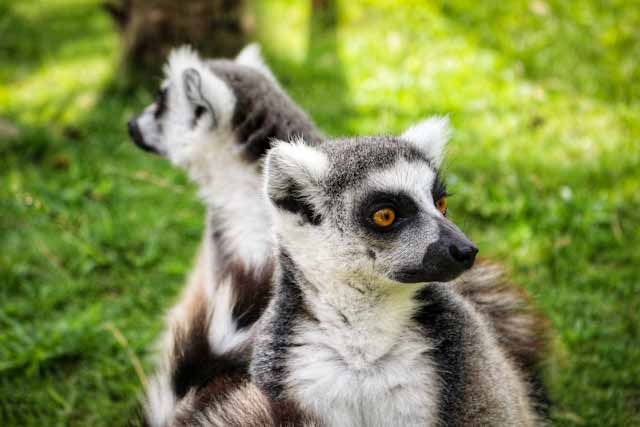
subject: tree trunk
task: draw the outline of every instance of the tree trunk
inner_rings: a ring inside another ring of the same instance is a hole
[[[125,71],[134,77],[148,77],[158,73],[170,50],[174,47],[185,44],[190,44],[205,56],[234,56],[246,42],[246,26],[243,21],[244,5],[242,0],[109,0],[105,7],[113,17],[122,33],[123,49],[123,63]]]

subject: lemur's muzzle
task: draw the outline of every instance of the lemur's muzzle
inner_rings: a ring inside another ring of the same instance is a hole
[[[135,144],[142,149],[149,152],[158,153],[158,150],[145,142],[141,131],[138,124],[138,117],[134,117],[127,122],[128,132],[130,137]]]
[[[473,266],[478,249],[451,221],[444,218],[439,220],[439,239],[428,246],[422,261],[422,269],[401,273],[398,278],[401,282],[411,283],[424,282],[446,282],[454,279]]]

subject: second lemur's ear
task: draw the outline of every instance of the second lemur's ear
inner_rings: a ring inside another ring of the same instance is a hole
[[[198,121],[203,114],[208,112],[211,116],[211,127],[215,127],[217,123],[216,111],[215,110],[205,95],[203,90],[202,79],[200,72],[194,68],[189,68],[183,71],[182,77],[185,95],[194,110],[193,127],[196,127]]]
[[[259,72],[272,81],[277,83],[276,79],[272,72],[266,63],[262,55],[260,45],[256,43],[251,43],[242,49],[236,57],[235,62],[242,65],[252,68]]]
[[[205,100],[202,91],[202,79],[200,73],[194,68],[187,68],[183,73],[183,82],[185,94],[186,98],[192,103],[202,102],[202,100]]]
[[[424,153],[434,164],[436,168],[440,167],[443,159],[446,145],[450,137],[451,132],[448,117],[444,116],[435,116],[418,123],[410,127],[402,134],[400,138],[410,142]]]
[[[174,49],[170,54],[168,61],[164,69],[166,77],[172,86],[176,88],[176,95],[170,97],[171,108],[182,113],[194,129],[205,120],[212,129],[218,127],[220,123],[228,123],[231,119],[235,104],[235,97],[230,87],[213,72],[194,50],[187,46]]]
[[[265,164],[266,191],[270,200],[276,208],[300,215],[303,221],[313,224],[317,224],[321,221],[321,217],[314,205],[313,201],[320,190],[320,183],[328,169],[328,159],[324,153],[305,144],[303,140],[290,143],[279,141],[268,153]]]

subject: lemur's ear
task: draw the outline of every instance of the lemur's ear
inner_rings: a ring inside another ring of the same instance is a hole
[[[204,98],[202,91],[202,79],[199,72],[194,68],[187,68],[183,73],[183,82],[185,94],[186,97],[191,103],[196,104],[202,101]]]
[[[211,120],[210,128],[215,128],[218,120],[216,112],[212,105],[207,98],[203,89],[202,78],[200,72],[194,68],[189,68],[183,71],[182,75],[185,97],[191,105],[193,112],[192,127],[196,127],[200,119],[205,113],[209,113]]]
[[[222,123],[228,123],[231,119],[236,102],[235,97],[229,85],[219,78],[190,46],[182,46],[171,51],[168,61],[164,68],[165,74],[167,79],[173,87],[178,88],[179,96],[170,96],[170,108],[184,113],[183,117],[189,120],[193,129],[205,119],[212,129],[217,127]]]
[[[251,43],[242,49],[235,59],[236,63],[250,67],[261,73],[274,82],[277,82],[275,77],[267,65],[261,53],[260,45],[256,43]]]
[[[410,127],[401,135],[401,139],[409,141],[422,151],[426,156],[434,162],[434,166],[439,168],[443,160],[445,147],[450,137],[451,132],[448,117],[444,116],[435,116],[418,123]]]
[[[319,185],[328,168],[328,159],[324,153],[306,144],[301,139],[295,142],[289,143],[278,141],[268,153],[265,165],[266,191],[270,200],[277,208],[300,215],[304,221],[317,225],[322,219],[313,205],[314,196],[320,191]]]

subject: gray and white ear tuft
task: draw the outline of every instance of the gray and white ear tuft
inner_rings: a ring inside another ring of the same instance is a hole
[[[267,65],[262,55],[260,45],[256,43],[251,43],[242,49],[236,57],[235,62],[242,65],[252,68],[259,72],[272,81],[277,83],[277,80]]]
[[[172,87],[176,88],[176,94],[171,96],[169,108],[182,112],[184,116],[195,130],[197,124],[201,122],[201,117],[208,113],[207,120],[211,129],[217,128],[222,123],[229,123],[235,107],[235,97],[230,87],[213,72],[192,48],[188,46],[183,46],[172,50],[164,69],[166,77]]]
[[[200,116],[206,112],[210,113],[211,119],[211,123],[210,125],[213,129],[217,124],[217,120],[216,111],[205,95],[202,82],[202,77],[199,71],[194,68],[188,68],[182,72],[182,78],[185,96],[194,109],[195,116],[193,120],[193,126],[195,126]]]
[[[430,159],[434,162],[434,166],[439,168],[444,157],[444,151],[451,134],[450,124],[447,116],[435,116],[422,121],[410,127],[401,135],[401,139],[411,142],[419,149]]]
[[[320,190],[320,183],[328,169],[329,163],[325,153],[305,144],[303,139],[289,143],[281,141],[276,142],[274,147],[268,153],[265,164],[266,191],[270,200],[277,208],[301,215],[303,219],[313,224],[318,224],[319,218],[310,202]]]
[[[200,102],[203,97],[202,92],[202,79],[200,73],[196,69],[192,68],[187,68],[183,73],[183,82],[185,94],[186,98],[192,103],[196,103]]]

